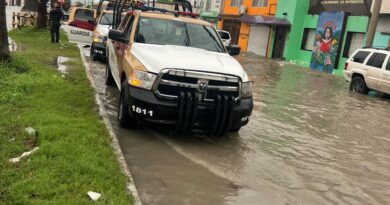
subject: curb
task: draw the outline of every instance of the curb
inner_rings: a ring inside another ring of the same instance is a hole
[[[126,162],[122,151],[121,150],[118,140],[118,138],[113,129],[112,125],[109,120],[107,111],[104,106],[103,102],[99,95],[96,91],[96,85],[94,80],[92,76],[92,73],[90,67],[87,62],[82,50],[82,47],[79,43],[78,46],[84,67],[92,88],[94,88],[95,92],[95,101],[99,108],[99,112],[102,118],[104,123],[106,126],[112,141],[111,145],[114,150],[117,157],[117,159],[120,164],[122,172],[127,176],[129,180],[126,187],[129,193],[131,193],[134,199],[134,205],[142,205],[138,192],[135,186],[134,181],[129,168]]]

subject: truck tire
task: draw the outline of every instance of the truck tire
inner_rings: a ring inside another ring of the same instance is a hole
[[[129,89],[128,91],[129,86],[128,85],[122,85],[119,102],[118,109],[118,122],[121,128],[128,128],[133,129],[137,127],[137,123],[138,124],[136,119],[132,118],[129,112],[129,104],[127,94],[128,96]],[[127,82],[125,80],[124,84]]]
[[[115,84],[114,78],[113,78],[111,70],[109,63],[108,61],[106,64],[105,79],[105,84],[109,86],[114,86]]]
[[[357,75],[352,78],[350,85],[350,91],[353,91],[362,94],[368,94],[369,92],[369,88],[368,88],[364,79],[361,75]]]
[[[236,133],[240,131],[241,127],[240,125],[240,127],[231,129],[230,132],[236,132]]]
[[[97,59],[97,57],[95,53],[94,52],[94,48],[93,43],[90,48],[90,58],[92,61],[96,61]]]

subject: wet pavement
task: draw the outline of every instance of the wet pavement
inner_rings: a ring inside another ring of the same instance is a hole
[[[348,84],[342,78],[316,72],[312,72],[308,69],[251,55],[243,55],[238,58],[255,81],[253,93],[255,107],[249,124],[236,134],[220,139],[204,137],[182,138],[172,136],[154,126],[143,126],[135,130],[120,129],[117,124],[116,115],[119,93],[115,87],[105,87],[104,82],[105,64],[97,62],[91,63],[97,88],[105,103],[112,123],[141,198],[144,204],[272,204],[278,205],[309,204],[390,204],[390,101],[388,97],[381,97],[374,94],[366,96],[348,92]],[[89,51],[85,49],[85,55],[89,56]]]

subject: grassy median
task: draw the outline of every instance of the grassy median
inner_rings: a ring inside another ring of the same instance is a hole
[[[68,43],[60,44],[51,44],[48,31],[29,28],[10,32],[10,37],[18,43],[18,51],[12,53],[13,62],[0,64],[0,204],[133,204],[133,199],[127,192],[125,187],[127,179],[121,171],[115,155],[110,145],[111,141],[107,131],[100,119],[94,99],[94,92],[89,83],[76,45]],[[56,61],[58,56],[62,56],[72,58],[67,64],[68,74],[62,75],[57,69]],[[18,163],[10,163],[9,159],[15,157],[38,146],[39,150],[28,157],[23,159]],[[87,195],[88,190],[101,193],[102,197],[96,202],[91,201]],[[39,131],[39,136],[29,136],[25,131],[25,127],[33,127]],[[62,42],[66,41],[62,35]]]

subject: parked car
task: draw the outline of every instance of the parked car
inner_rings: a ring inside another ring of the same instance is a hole
[[[113,21],[113,11],[111,10],[102,10],[100,14],[95,23],[96,25],[95,29],[93,32],[91,47],[90,52],[90,56],[92,60],[96,60],[98,59],[105,60],[106,58],[106,45],[108,33]],[[122,17],[124,17],[125,13],[124,12]]]
[[[94,21],[96,18],[96,11],[92,9],[77,7],[71,7],[69,11],[69,15],[68,24],[67,26],[64,26],[64,30],[68,33],[67,34],[69,41],[74,42],[80,43],[89,44],[92,42],[93,31],[94,31],[96,25],[95,25]]]
[[[353,91],[364,94],[368,94],[369,90],[374,90],[390,94],[390,51],[387,49],[363,48],[364,49],[359,49],[353,53],[353,55],[346,61],[344,73],[345,78],[350,82],[350,90]]]
[[[221,38],[223,43],[225,46],[229,46],[231,43],[231,36],[229,32],[227,31],[221,30],[217,30],[219,35],[220,35]]]
[[[120,91],[120,98],[118,108],[118,117],[119,125],[123,127],[136,127],[139,120],[154,122],[172,126],[175,133],[182,134],[197,131],[207,132],[211,135],[222,135],[229,131],[237,131],[249,121],[253,106],[252,91],[251,92],[252,83],[247,74],[237,60],[230,55],[239,55],[239,48],[230,46],[225,48],[217,32],[210,23],[199,19],[183,16],[174,13],[136,10],[127,14],[122,21],[117,30],[110,30],[107,45],[108,52],[106,74],[106,85],[116,85]]]

